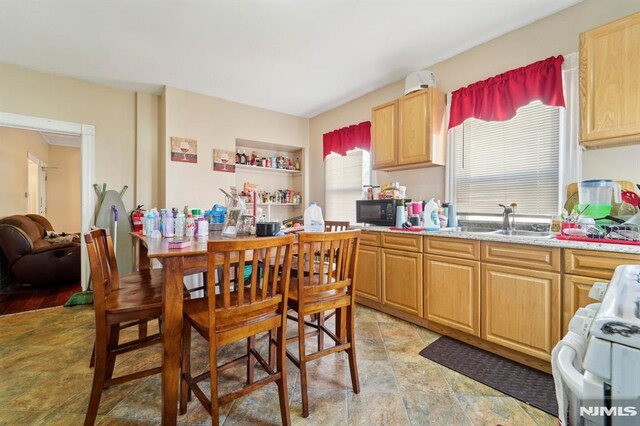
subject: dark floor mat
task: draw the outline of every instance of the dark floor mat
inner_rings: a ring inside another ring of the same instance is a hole
[[[448,337],[444,336],[439,338],[420,352],[422,356],[438,363],[521,401],[538,408],[554,416],[558,414],[554,383],[551,375],[507,359]]]

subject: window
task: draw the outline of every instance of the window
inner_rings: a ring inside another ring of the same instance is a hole
[[[452,188],[455,193],[455,201],[458,211],[464,213],[499,213],[503,210],[497,204],[518,203],[517,213],[528,215],[555,215],[559,213],[561,108],[544,105],[537,101],[518,109],[517,115],[508,121],[496,122],[487,122],[475,119],[467,119],[463,125],[454,130],[453,146],[455,170],[453,174],[455,183]]]
[[[345,157],[334,153],[327,155],[325,162],[325,220],[347,220],[351,223],[355,223],[355,201],[362,197],[362,186],[370,183],[370,156],[368,151],[357,150],[349,151]]]

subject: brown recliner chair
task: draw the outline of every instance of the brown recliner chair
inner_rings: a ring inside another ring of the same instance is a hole
[[[25,215],[14,215],[0,219],[0,248],[3,252],[7,260],[10,273],[14,279],[21,283],[41,286],[67,282],[80,281],[80,273],[81,265],[80,254],[81,246],[79,241],[68,241],[62,242],[46,238],[48,228],[52,228],[50,223],[43,217],[39,216],[35,219]]]

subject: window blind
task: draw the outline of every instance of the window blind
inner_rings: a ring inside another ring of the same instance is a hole
[[[560,119],[559,108],[544,105],[539,102],[534,102],[519,109],[517,115],[510,120],[501,122],[487,122],[475,119],[465,120],[462,131],[455,137],[455,180],[456,200],[458,211],[466,213],[501,213],[502,209],[498,204],[517,203],[516,213],[539,215],[554,215],[559,213],[559,151]]]
[[[325,220],[338,220],[342,221],[349,220],[350,223],[355,223],[355,201],[361,198],[362,194],[362,186],[370,183],[370,176],[369,153],[361,150],[349,151],[344,157],[334,153],[328,155],[325,160],[325,209],[324,216]]]

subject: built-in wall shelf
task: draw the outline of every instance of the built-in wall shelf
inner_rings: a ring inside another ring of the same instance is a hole
[[[301,170],[294,170],[282,169],[267,167],[262,167],[249,165],[237,164],[235,165],[237,170],[244,170],[253,172],[270,174],[274,173],[287,174],[294,176],[297,176],[301,174]]]

